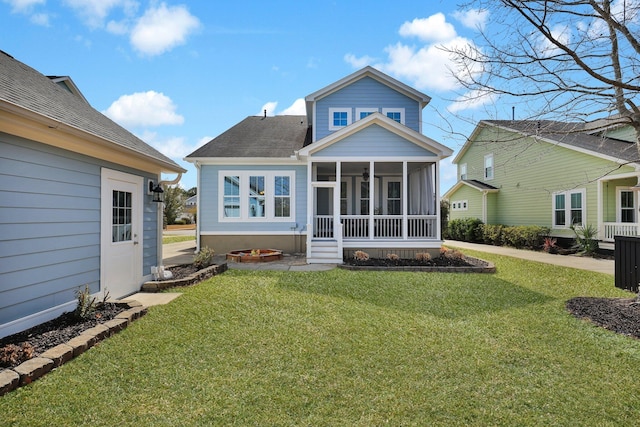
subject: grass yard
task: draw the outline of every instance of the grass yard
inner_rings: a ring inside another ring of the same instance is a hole
[[[163,236],[163,245],[166,244],[177,243],[187,241],[192,241],[196,240],[194,235],[187,236],[189,235],[174,235],[172,236]]]
[[[168,305],[150,308],[149,314],[115,336],[39,380],[0,398],[0,424],[13,426],[112,425],[248,425],[271,426],[477,425],[596,426],[635,425],[640,415],[640,383],[636,376],[640,362],[640,341],[611,333],[571,317],[564,309],[565,301],[574,296],[631,296],[613,287],[614,277],[497,256],[467,252],[497,263],[496,275],[463,274],[354,272],[341,270],[307,273],[229,271],[184,291],[184,295]]]

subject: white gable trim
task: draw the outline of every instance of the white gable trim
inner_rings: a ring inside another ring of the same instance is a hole
[[[487,193],[496,193],[500,191],[499,189],[490,189],[478,187],[469,182],[462,181],[458,181],[455,185],[448,190],[442,197],[444,199],[450,199],[451,195],[460,189],[464,185],[465,185],[482,193],[486,192]]]
[[[453,152],[451,149],[383,115],[377,112],[357,121],[346,127],[329,135],[322,139],[311,144],[296,152],[298,157],[307,157],[349,136],[354,134],[371,125],[376,124],[393,133],[433,153],[440,159],[450,156]]]

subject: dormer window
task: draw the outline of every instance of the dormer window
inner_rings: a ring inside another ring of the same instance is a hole
[[[378,108],[356,108],[356,120],[360,120],[365,118],[369,115],[374,114],[372,113],[378,112]]]
[[[329,108],[329,130],[338,130],[351,124],[352,120],[352,114],[351,109],[345,108]]]
[[[404,125],[405,121],[405,112],[404,108],[384,108],[382,112],[385,115],[395,121]]]

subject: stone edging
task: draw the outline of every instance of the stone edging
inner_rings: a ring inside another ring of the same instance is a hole
[[[17,388],[30,383],[41,377],[53,369],[58,367],[83,353],[104,339],[126,328],[129,324],[147,313],[147,308],[136,301],[121,303],[129,308],[122,312],[113,319],[86,330],[67,342],[49,349],[38,356],[28,360],[13,368],[6,368],[0,371],[0,396],[5,394]]]
[[[154,293],[162,291],[169,288],[180,286],[189,286],[209,278],[215,275],[225,272],[228,268],[226,263],[222,263],[218,265],[213,265],[200,270],[189,276],[181,279],[158,281],[149,281],[142,284],[141,291]]]
[[[485,265],[464,266],[456,267],[434,266],[356,266],[344,264],[338,265],[339,268],[354,271],[397,271],[420,272],[438,272],[461,273],[496,273],[496,267],[492,262],[476,259],[484,263]]]

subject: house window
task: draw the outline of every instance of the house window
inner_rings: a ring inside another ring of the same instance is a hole
[[[586,215],[585,209],[585,190],[573,190],[571,191],[555,193],[553,196],[553,227],[560,228],[565,228],[573,225],[578,226],[584,225],[584,219]]]
[[[382,111],[383,114],[395,121],[404,125],[405,121],[405,119],[404,108],[384,108]]]
[[[343,108],[329,108],[329,130],[338,130],[351,124],[351,109]]]
[[[484,156],[484,179],[489,180],[493,179],[494,177],[494,161],[493,154],[489,154]]]
[[[356,108],[356,119],[359,120],[363,119],[368,116],[374,113],[374,112],[378,112],[378,108]]]
[[[240,176],[224,176],[223,203],[223,216],[226,218],[240,218]]]
[[[386,200],[387,210],[386,215],[401,215],[401,198],[402,186],[400,181],[387,181],[387,189]]]
[[[274,217],[281,218],[287,218],[291,216],[291,193],[290,188],[291,178],[288,176],[275,176],[274,205],[275,212],[274,213]]]
[[[221,202],[219,221],[243,221],[268,220],[273,221],[292,220],[294,216],[293,207],[293,193],[294,172],[266,171],[247,171],[235,172],[219,171]]]
[[[466,180],[467,178],[467,165],[466,163],[459,165],[460,170],[459,171],[460,176],[460,180]]]
[[[133,240],[132,239],[131,233],[132,229],[132,193],[128,192],[113,190],[112,201],[112,241],[113,243]]]
[[[627,189],[621,189],[617,192],[619,193],[618,200],[619,210],[618,208],[619,216],[618,221],[625,223],[636,223],[636,209],[635,202],[634,191]]]
[[[468,201],[466,200],[457,200],[459,201],[455,201],[451,202],[451,207],[452,211],[464,211],[468,210]]]
[[[360,209],[359,215],[369,215],[369,199],[370,201],[369,192],[369,181],[362,181],[360,184]]]

